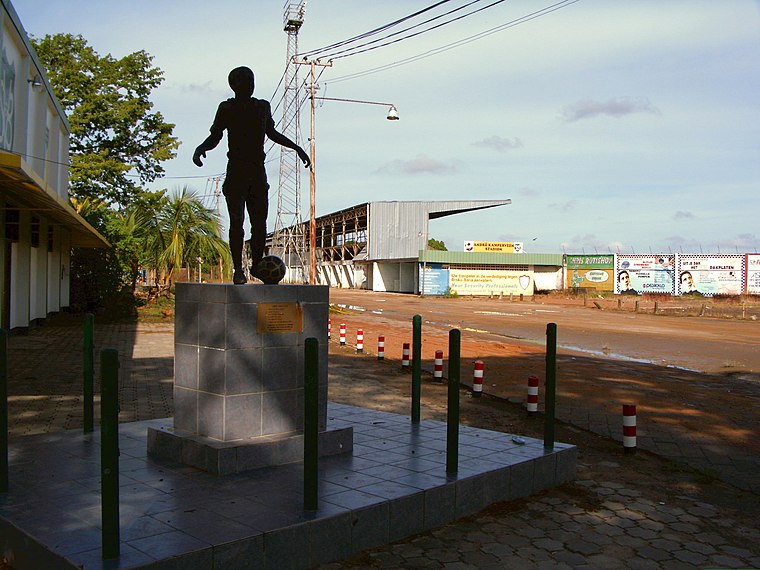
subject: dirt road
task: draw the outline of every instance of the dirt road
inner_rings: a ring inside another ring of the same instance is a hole
[[[557,417],[579,427],[618,440],[622,438],[621,404],[637,403],[639,446],[716,476],[739,487],[760,491],[760,449],[757,418],[760,407],[760,321],[734,320],[635,313],[615,304],[584,306],[582,300],[513,301],[493,299],[449,299],[331,289],[331,303],[344,308],[332,318],[332,342],[337,342],[340,322],[347,325],[347,351],[355,350],[356,330],[363,329],[365,352],[375,355],[378,335],[384,335],[386,359],[399,363],[403,342],[412,342],[411,317],[416,314],[423,316],[422,368],[432,373],[435,350],[447,351],[449,329],[462,329],[462,380],[472,379],[472,362],[477,359],[485,362],[484,393],[514,402],[525,402],[528,376],[536,375],[543,379],[545,372],[545,332],[548,321],[558,324]]]
[[[511,302],[506,299],[436,298],[331,289],[331,302],[346,306],[389,323],[410,323],[413,314],[421,314],[425,324],[434,329],[446,330],[454,327],[462,329],[468,336],[479,339],[545,345],[546,323],[553,322],[558,325],[558,345],[565,353],[575,353],[670,366],[711,373],[760,373],[760,322],[751,320],[733,320],[709,318],[686,318],[650,313],[652,309],[642,304],[642,312],[632,312],[633,300],[621,302],[621,310],[615,310],[618,305],[607,302],[607,309],[599,310],[591,303],[559,297]],[[659,312],[667,311],[668,307],[664,303]]]

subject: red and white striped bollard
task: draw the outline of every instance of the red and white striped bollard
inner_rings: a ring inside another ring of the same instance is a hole
[[[402,356],[402,370],[408,371],[410,367],[410,343],[403,343]]]
[[[636,432],[637,428],[636,404],[623,404],[623,439],[624,453],[629,454],[635,453],[636,450],[637,440]]]
[[[357,353],[363,353],[363,330],[358,328],[356,338]]]
[[[385,340],[384,336],[380,335],[379,337],[378,335],[378,345],[377,356],[378,360],[383,360],[384,358],[385,348],[384,350],[385,344]]]
[[[327,326],[327,337],[329,341],[331,338],[331,319],[328,319]]]
[[[539,378],[534,375],[528,377],[527,407],[526,405],[528,415],[532,416],[538,413],[539,387]]]
[[[344,347],[346,344],[346,326],[345,322],[340,324],[339,333],[340,337],[339,338],[339,342],[341,347]]]
[[[435,354],[434,369],[434,380],[439,382],[443,381],[443,350],[436,350]]]
[[[474,363],[473,380],[473,384],[472,393],[473,397],[481,397],[483,389],[484,362],[480,360],[476,360]]]

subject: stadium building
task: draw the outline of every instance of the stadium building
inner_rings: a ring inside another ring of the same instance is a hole
[[[487,252],[446,252],[427,249],[430,221],[448,216],[508,205],[512,200],[474,200],[470,201],[382,201],[365,203],[316,218],[317,270],[318,282],[335,287],[420,294],[444,294],[448,291],[466,295],[507,294],[532,295],[536,289],[557,289],[563,286],[563,255]],[[299,270],[291,260],[289,270],[291,277]],[[304,234],[308,236],[308,227],[304,226]]]
[[[0,207],[3,246],[0,250],[0,263],[3,273],[0,283],[0,326],[6,329],[24,328],[70,306],[70,255],[72,247],[108,247],[107,241],[79,215],[74,211],[68,196],[69,126],[62,107],[53,94],[44,71],[10,0],[1,0],[0,27]]]

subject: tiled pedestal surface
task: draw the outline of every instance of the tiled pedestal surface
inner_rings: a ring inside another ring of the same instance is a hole
[[[409,417],[332,403],[328,407],[329,428],[353,427],[355,438],[353,453],[319,459],[319,503],[317,512],[303,512],[303,464],[295,463],[220,477],[171,461],[146,456],[146,427],[166,424],[167,419],[120,424],[120,559],[107,562],[101,559],[100,433],[84,434],[79,430],[13,438],[10,447],[10,491],[0,496],[0,549],[18,570],[47,568],[101,570],[189,568],[196,569],[307,569],[428,530],[477,512],[496,502],[522,498],[575,478],[576,448],[558,442],[551,451],[544,450],[542,441],[526,438],[521,446],[508,434],[460,426],[459,472],[455,475],[446,475],[446,424],[428,419],[414,426]]]
[[[346,452],[351,450],[351,430],[326,433],[327,379],[327,324],[329,308],[329,295],[327,286],[178,283],[176,287],[174,423],[150,429],[147,448],[151,455],[181,462],[219,475],[302,460],[303,445],[304,391],[304,341],[311,336],[319,341],[319,411],[320,441],[323,454]],[[302,312],[302,323],[260,327],[261,309],[274,306]]]

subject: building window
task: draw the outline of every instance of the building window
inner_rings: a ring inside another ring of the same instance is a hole
[[[455,266],[456,269],[465,270],[479,270],[483,271],[488,270],[500,270],[523,271],[530,271],[529,265],[505,264],[504,265],[498,264],[460,264]]]
[[[5,238],[15,243],[19,241],[20,233],[20,214],[18,210],[12,209],[5,210]]]
[[[31,246],[34,248],[38,248],[40,244],[40,220],[37,216],[33,216],[31,222]]]

